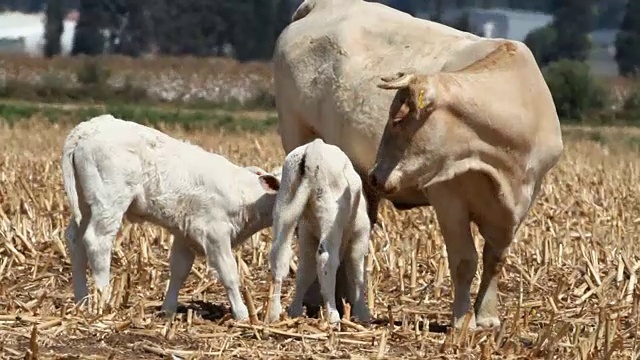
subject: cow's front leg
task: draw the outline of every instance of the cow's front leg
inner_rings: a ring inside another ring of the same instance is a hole
[[[478,256],[470,229],[470,215],[465,203],[453,191],[449,191],[444,185],[433,188],[433,203],[436,210],[436,214],[445,243],[448,257],[450,272],[454,290],[454,298],[452,308],[452,325],[458,329],[462,327],[466,315],[471,309],[470,289],[477,267]],[[473,330],[476,326],[475,315],[473,312],[468,327]]]
[[[500,322],[498,309],[497,286],[500,273],[504,265],[504,259],[507,249],[513,238],[514,231],[508,228],[504,229],[488,225],[482,225],[478,227],[485,240],[483,251],[483,269],[481,281],[479,289],[474,306],[475,310],[477,326],[487,329],[494,328],[500,326]]]

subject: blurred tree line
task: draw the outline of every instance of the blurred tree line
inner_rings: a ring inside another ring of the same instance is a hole
[[[525,42],[532,51],[538,62],[542,66],[564,59],[584,62],[587,59],[592,46],[589,37],[589,33],[599,28],[618,29],[615,41],[615,60],[618,64],[619,72],[624,76],[637,75],[637,71],[640,66],[640,0],[610,0],[606,1],[588,0],[553,0],[551,10],[554,18],[551,24],[533,31],[526,37]]]
[[[133,56],[137,56],[153,50],[163,54],[178,55],[214,56],[231,55],[241,60],[264,59],[269,58],[276,38],[282,29],[288,24],[290,15],[302,0],[46,0],[0,0],[0,8],[31,12],[46,10],[48,21],[46,27],[47,55],[56,55],[59,51],[57,40],[62,30],[62,19],[69,9],[78,9],[82,15],[78,21],[73,54],[119,53]],[[527,42],[543,64],[564,57],[583,59],[588,44],[584,36],[590,30],[600,28],[617,28],[622,21],[627,0],[368,0],[382,2],[402,11],[415,15],[419,12],[428,14],[438,22],[440,13],[453,8],[478,7],[503,7],[551,13],[557,18],[552,26],[540,29],[531,34]],[[465,18],[456,23],[449,25],[465,30]]]
[[[45,26],[46,56],[53,56],[59,53],[63,18],[70,9],[77,9],[81,15],[77,23],[72,55],[85,54],[118,53],[136,57],[150,52],[170,55],[231,56],[241,61],[270,59],[278,34],[288,25],[290,16],[302,0],[20,0],[0,0],[0,8],[30,12],[46,11],[47,22]],[[622,76],[637,76],[640,68],[640,0],[365,0],[382,2],[401,11],[439,21],[447,11],[472,7],[486,8],[499,7],[544,12],[552,15],[553,19],[549,25],[534,30],[524,39],[540,66],[555,100],[558,113],[563,119],[596,118],[601,115],[640,118],[640,85],[624,104],[617,115],[607,114],[610,108],[608,94],[591,73],[588,63],[593,46],[589,34],[596,29],[619,29],[615,39],[615,60]],[[446,25],[470,32],[469,19],[464,16]]]
[[[232,56],[242,61],[270,58],[277,36],[288,23],[297,3],[290,0],[80,0],[45,0],[41,1],[9,0],[0,0],[0,8],[28,11],[45,11],[48,19],[45,28],[46,47],[45,54],[51,56],[59,53],[63,19],[68,10],[77,9],[81,15],[77,21],[72,55],[84,54],[93,55],[104,53],[115,53],[133,56],[139,56],[151,51],[171,55],[218,56]]]

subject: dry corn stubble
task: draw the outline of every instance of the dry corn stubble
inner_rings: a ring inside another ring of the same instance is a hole
[[[381,210],[382,229],[373,235],[368,266],[374,316],[394,319],[393,326],[384,323],[365,326],[344,320],[338,329],[331,329],[318,319],[288,319],[269,327],[231,322],[224,288],[210,276],[202,258],[198,259],[180,295],[182,304],[193,304],[171,322],[154,316],[168,283],[168,251],[171,239],[167,231],[155,226],[124,224],[118,236],[112,264],[113,295],[100,317],[73,307],[69,260],[63,236],[70,215],[62,184],[59,161],[62,143],[69,129],[34,120],[0,128],[0,343],[2,358],[55,358],[66,353],[89,359],[123,358],[152,359],[174,355],[184,358],[244,358],[349,357],[506,359],[527,358],[627,359],[637,355],[638,284],[640,229],[640,163],[638,154],[612,142],[609,146],[587,140],[566,140],[566,152],[555,169],[550,173],[538,199],[512,247],[499,286],[503,326],[495,332],[430,332],[449,321],[451,286],[443,242],[432,209],[397,212],[386,203]],[[275,131],[265,135],[235,134],[215,131],[191,133],[169,128],[170,135],[186,138],[243,165],[255,164],[268,168],[278,165],[284,155]],[[254,305],[257,319],[263,319],[269,286],[268,254],[271,238],[270,228],[238,249],[243,282]],[[290,302],[296,277],[291,274],[283,286],[285,307]],[[474,228],[479,250],[482,242]],[[471,292],[477,292],[477,278]]]

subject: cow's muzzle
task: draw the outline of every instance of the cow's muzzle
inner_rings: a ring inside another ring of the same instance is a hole
[[[376,166],[368,175],[368,181],[371,187],[381,194],[386,195],[390,195],[398,191],[397,182],[390,181],[391,177],[390,175],[384,175],[379,172]]]

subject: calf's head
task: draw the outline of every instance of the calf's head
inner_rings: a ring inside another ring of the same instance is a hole
[[[436,107],[437,94],[436,89],[436,79],[432,76],[418,75],[410,70],[405,72],[399,72],[394,75],[382,77],[382,83],[377,85],[380,89],[394,90],[396,93],[389,110],[389,114],[377,152],[375,164],[368,176],[369,183],[380,192],[386,195],[391,195],[403,188],[416,185],[419,180],[420,168],[423,164],[424,147],[421,139],[424,135],[423,126]]]
[[[244,168],[257,175],[261,186],[266,193],[274,195],[278,192],[280,186],[281,174],[281,167],[276,167],[272,173],[268,173],[263,169],[257,166],[247,166]]]

